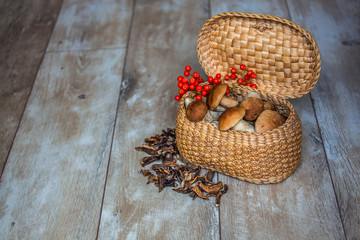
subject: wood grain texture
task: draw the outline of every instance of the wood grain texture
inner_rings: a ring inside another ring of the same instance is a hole
[[[214,199],[210,201],[199,199],[192,200],[189,196],[177,193],[168,188],[159,193],[157,188],[152,185],[146,185],[147,179],[138,171],[141,169],[140,160],[145,155],[135,151],[135,147],[142,144],[145,138],[156,134],[169,127],[174,127],[178,103],[173,99],[177,93],[176,78],[183,73],[185,65],[189,64],[195,69],[200,69],[196,56],[196,39],[201,27],[208,17],[207,1],[150,1],[143,0],[136,3],[127,58],[114,140],[99,233],[99,239],[219,239],[219,218]]]
[[[221,13],[230,11],[248,13],[255,13],[260,14],[271,15],[280,17],[285,18],[289,18],[285,0],[265,0],[255,1],[245,0],[240,2],[238,1],[234,1],[228,0],[226,1],[210,0],[211,12],[211,16]]]
[[[0,231],[3,239],[92,239],[96,237],[105,178],[108,161],[121,80],[122,68],[121,64],[124,59],[124,49],[105,50],[70,53],[50,53],[46,54],[36,80],[8,160],[2,179],[0,190]]]
[[[41,0],[31,1],[13,0],[15,1],[0,1],[0,73],[0,120],[0,174],[1,174],[19,123],[22,114],[32,86],[49,40],[59,11],[63,2],[54,0],[48,1]]]
[[[317,86],[311,93],[321,134],[330,168],[333,182],[334,184],[347,239],[360,239],[360,156],[360,131],[359,127],[360,109],[360,85],[359,80],[360,72],[359,68],[360,62],[360,1],[328,1],[318,0],[312,1],[289,1],[290,12],[293,18],[312,32],[318,43],[322,59],[322,72]]]
[[[221,235],[222,239],[344,239],[344,234],[328,169],[322,144],[316,122],[310,97],[308,95],[291,101],[301,117],[303,132],[302,160],[297,170],[290,178],[279,184],[267,185],[256,185],[240,181],[220,174],[218,178],[230,186],[229,196],[224,196],[223,203],[220,209]],[[285,1],[244,1],[240,3],[221,1],[211,1],[212,15],[222,12],[236,10],[240,11],[273,15],[290,19]]]
[[[54,30],[48,49],[48,51],[58,51],[81,50],[126,47],[128,30],[130,23],[131,10],[132,6],[132,1],[126,0],[103,0],[105,1],[89,0],[85,1],[79,0],[70,0],[64,2],[63,6]]]
[[[39,72],[39,67],[62,1],[42,1],[0,0],[0,110],[0,165],[8,155],[8,160],[0,182],[0,239],[97,239],[166,239],[359,239],[360,220],[359,171],[360,147],[358,121],[360,114],[360,85],[358,80],[360,56],[359,31],[359,1],[322,0],[306,1],[285,0],[233,1],[208,0],[192,1],[137,0],[133,13],[134,1],[120,0],[65,0]],[[309,95],[291,101],[301,118],[303,130],[302,162],[296,172],[283,183],[270,185],[254,185],[219,174],[218,179],[229,185],[229,192],[223,196],[220,208],[216,208],[214,200],[193,199],[165,188],[160,194],[155,186],[146,184],[147,179],[140,173],[140,160],[145,154],[135,151],[135,147],[141,145],[144,139],[169,127],[174,127],[178,104],[173,98],[177,94],[176,77],[183,74],[185,64],[204,75],[196,55],[196,42],[199,31],[207,19],[216,14],[224,11],[235,11],[268,14],[286,18],[304,26],[313,33],[320,49],[323,70],[318,83]],[[26,107],[15,138],[15,133],[26,102]]]

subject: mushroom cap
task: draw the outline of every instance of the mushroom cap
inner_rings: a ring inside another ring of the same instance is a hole
[[[207,112],[208,108],[206,104],[202,101],[201,100],[197,100],[192,102],[188,105],[188,106],[186,110],[186,115],[189,120],[193,122],[197,122],[202,120],[205,116]]]
[[[223,131],[227,130],[231,128],[243,118],[245,114],[245,109],[240,107],[231,107],[224,111],[219,118],[219,129]]]
[[[276,109],[274,105],[275,104],[273,104],[270,102],[265,102],[264,105],[264,110],[271,110],[275,111]]]
[[[262,133],[266,131],[274,129],[282,125],[285,121],[286,120],[284,116],[275,111],[269,110],[264,110],[259,116],[255,123],[255,132]]]
[[[246,112],[245,113],[244,119],[250,121],[252,121],[256,119],[264,109],[264,105],[263,101],[259,98],[251,97],[247,98],[240,104],[240,107],[244,108]]]
[[[207,97],[206,103],[211,111],[215,109],[219,104],[221,100],[225,94],[227,89],[227,85],[223,84],[219,84],[212,88]]]
[[[195,101],[193,100],[195,99],[191,98],[187,97],[189,98],[185,98],[185,108],[187,108],[191,102]]]

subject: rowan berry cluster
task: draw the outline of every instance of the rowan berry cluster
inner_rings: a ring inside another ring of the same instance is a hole
[[[199,84],[204,82],[203,78],[201,78],[198,72],[194,72],[191,78],[191,67],[186,65],[184,73],[184,77],[180,76],[177,78],[178,82],[179,91],[179,95],[175,96],[175,101],[179,101],[184,94],[189,90],[193,90],[199,93],[196,97],[197,100],[201,100],[203,98],[200,96],[206,96],[208,92],[212,88],[208,85],[204,85],[204,86],[199,85]]]
[[[204,82],[203,78],[201,78],[198,72],[193,72],[192,77],[190,72],[192,68],[189,66],[185,66],[184,76],[180,76],[177,78],[178,82],[179,91],[179,95],[175,96],[175,100],[179,101],[184,94],[189,90],[197,91],[198,93],[195,98],[198,100],[202,100],[202,96],[206,96],[211,89],[211,85],[215,85],[222,83],[222,77],[220,73],[216,73],[215,77],[209,76],[207,80],[210,85],[206,85],[202,86],[199,84]],[[250,79],[256,79],[256,73],[251,70],[247,70],[246,66],[242,64],[238,70],[232,67],[230,76],[227,73],[224,77],[224,81],[237,80],[238,85],[242,85],[257,88],[257,85],[252,83]],[[227,94],[230,92],[229,87],[225,93]],[[188,81],[188,77],[190,78]]]
[[[255,79],[256,77],[256,73],[255,73],[251,70],[246,70],[246,66],[244,65],[240,65],[240,71],[238,71],[234,68],[231,69],[232,74],[231,77],[234,81],[236,78],[236,74],[234,73],[237,73],[243,76],[243,77],[238,78],[237,83],[242,85],[251,87],[256,88],[257,88],[257,85],[250,82],[250,79]]]

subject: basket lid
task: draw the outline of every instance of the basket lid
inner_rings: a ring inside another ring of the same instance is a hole
[[[222,76],[229,74],[231,68],[235,68],[239,69],[239,64],[244,64],[250,69],[256,72],[257,76],[254,81],[258,86],[258,91],[269,94],[275,94],[285,98],[295,98],[300,97],[308,93],[316,84],[320,75],[321,67],[320,54],[316,43],[310,32],[298,25],[288,20],[273,16],[256,14],[233,12],[226,12],[214,16],[205,23],[200,32],[197,43],[197,52],[199,61],[207,75],[212,76],[219,72]]]

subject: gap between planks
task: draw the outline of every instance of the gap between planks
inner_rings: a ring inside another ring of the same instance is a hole
[[[113,146],[116,127],[116,124],[118,120],[118,114],[120,107],[120,103],[122,95],[123,89],[121,86],[117,104],[113,129],[111,141],[107,166],[105,178],[103,191],[100,210],[99,218],[96,235],[96,240],[99,238],[99,234],[102,215],[103,206],[105,197],[107,181],[109,172],[109,168],[112,155],[112,150]],[[136,0],[134,0],[133,3],[132,9],[131,18],[127,35],[127,40],[126,47],[121,47],[122,49],[126,49],[125,52],[124,61],[122,71],[122,76],[121,80],[122,82],[125,76],[125,69],[127,60],[128,52],[128,48],[130,41],[131,32],[135,13]],[[115,48],[118,49],[120,48]]]
[[[35,81],[38,75],[38,73],[44,59],[44,57],[47,51],[46,51],[49,45],[51,37],[52,34],[56,25],[56,23],[60,14],[64,0],[59,0],[62,2],[61,3],[56,14],[55,22],[54,23],[51,30],[51,33],[47,41],[46,46],[44,50],[40,61],[39,62],[38,66],[36,68],[36,74],[34,74],[32,81],[31,87],[28,95],[26,99],[26,101],[19,120],[17,124],[16,130],[11,142],[10,147],[7,154],[5,161],[0,174],[0,182],[2,181],[2,177],[6,167],[10,153],[13,147],[14,141],[15,139],[20,126],[20,124],[23,118],[24,112],[28,103],[28,101],[31,95]]]
[[[326,163],[330,178],[332,187],[336,202],[343,230],[345,238],[346,239],[348,239],[346,233],[346,229],[345,229],[343,217],[340,210],[340,206],[337,194],[335,189],[334,182],[329,163],[326,149],[324,145],[324,140],[323,138],[321,129],[316,111],[314,104],[314,101],[311,92],[309,94],[314,115],[319,134],[320,139],[324,154]]]
[[[71,53],[84,52],[88,52],[104,50],[112,50],[127,49],[127,46],[123,46],[125,47],[120,47],[98,48],[84,49],[68,50],[54,50],[46,51],[46,53]]]
[[[311,92],[309,92],[312,108],[316,122],[317,127],[318,129],[319,135],[325,158],[325,159],[331,182],[331,184],[336,201],[337,207],[340,217],[341,222],[345,237],[346,240],[347,238],[346,233],[344,225],[343,217],[340,210],[340,205],[338,199],[337,193],[336,193],[334,184],[333,177],[331,173],[330,167],[329,163],[326,149],[324,145],[324,142],[320,125],[318,119],[318,118],[314,104],[314,101]],[[286,5],[287,10],[289,15],[289,20],[293,21],[293,20],[289,6],[288,0],[284,0]]]
[[[324,141],[322,135],[321,128],[319,123],[318,118],[314,104],[314,101],[311,92],[309,92],[312,108],[316,122],[316,123],[318,130],[320,139],[324,154],[327,167],[331,181],[331,184],[336,201],[337,207],[340,217],[341,222],[345,237],[346,240],[347,238],[343,220],[343,217],[340,210],[340,207],[337,194],[336,193],[334,184],[333,179],[330,168],[328,158],[326,149],[324,145]],[[288,0],[284,0],[289,16],[289,20],[293,21],[293,20],[289,6]]]

